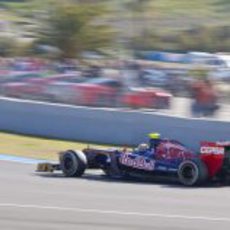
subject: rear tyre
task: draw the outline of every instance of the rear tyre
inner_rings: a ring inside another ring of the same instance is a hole
[[[60,163],[63,174],[67,177],[78,177],[82,176],[87,166],[87,160],[85,154],[81,151],[77,151],[69,150],[65,152],[64,152],[60,159]]]
[[[182,162],[179,167],[178,172],[178,176],[180,183],[186,186],[193,186],[201,184],[208,180],[208,173],[206,165],[199,159],[194,159],[196,160],[187,160]]]

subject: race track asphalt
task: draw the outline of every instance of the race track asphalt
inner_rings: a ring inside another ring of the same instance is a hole
[[[0,229],[3,230],[57,230],[61,229],[70,230],[79,230],[83,229],[96,230],[124,229],[169,230],[230,230],[230,188],[226,186],[211,185],[200,188],[185,188],[180,186],[175,183],[147,183],[110,181],[101,176],[97,171],[89,172],[82,178],[64,178],[59,174],[53,175],[38,175],[34,173],[35,165],[0,161]]]

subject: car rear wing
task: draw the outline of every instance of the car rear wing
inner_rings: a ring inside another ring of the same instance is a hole
[[[200,144],[200,149],[201,159],[206,165],[208,169],[209,175],[210,178],[214,177],[221,169],[223,165],[225,156],[228,148],[229,148],[230,144],[230,142],[228,141],[220,141],[214,142],[202,141]]]
[[[219,146],[227,147],[230,147],[230,141],[222,141],[221,142],[217,142],[215,143]]]

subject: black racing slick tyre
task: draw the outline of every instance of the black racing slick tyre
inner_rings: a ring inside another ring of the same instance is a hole
[[[69,150],[65,152],[64,152],[61,157],[60,160],[61,170],[62,168],[63,174],[67,177],[78,177],[82,176],[84,172],[87,167],[87,159],[85,155],[82,151],[77,151]]]
[[[194,159],[196,160],[187,160],[182,162],[179,167],[178,172],[178,176],[180,183],[186,186],[192,186],[199,185],[207,181],[208,177],[208,173],[206,165],[199,159]]]

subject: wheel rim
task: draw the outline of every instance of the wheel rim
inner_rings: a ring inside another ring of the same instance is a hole
[[[196,174],[196,172],[195,168],[191,165],[187,165],[183,167],[182,174],[183,178],[190,181],[191,180],[193,180]]]
[[[74,165],[73,159],[72,158],[68,156],[68,157],[65,158],[64,164],[64,168],[67,170],[72,170]]]

